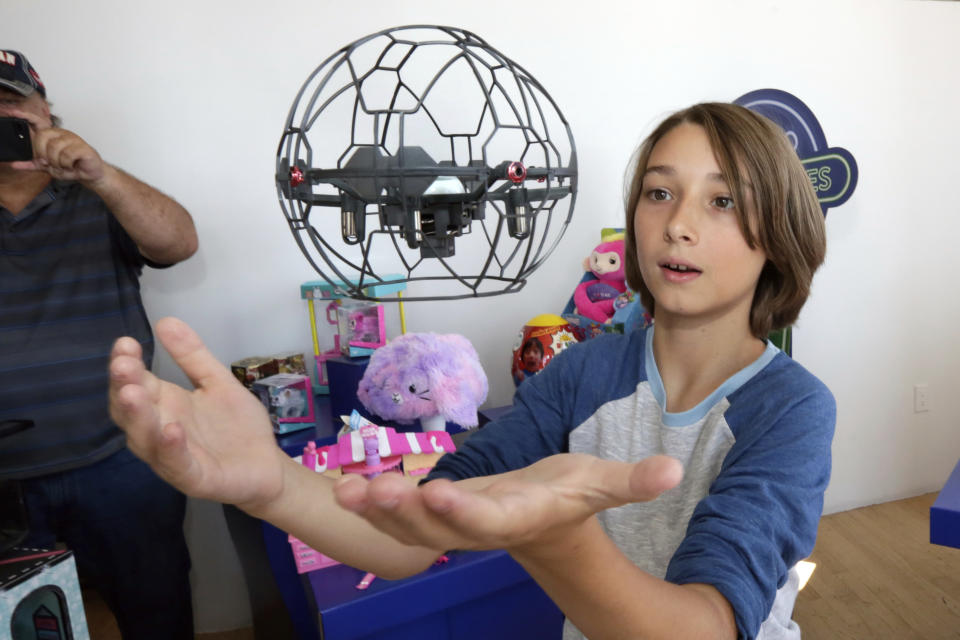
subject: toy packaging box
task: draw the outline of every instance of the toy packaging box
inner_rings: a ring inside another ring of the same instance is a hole
[[[73,555],[70,551],[55,551],[16,547],[0,557],[0,638],[51,640],[89,640],[80,587]]]
[[[340,350],[343,355],[354,357],[366,356],[371,354],[373,350],[386,344],[383,306],[372,302],[345,300],[336,308]]]
[[[253,384],[258,380],[280,373],[307,375],[306,363],[303,353],[290,351],[276,354],[267,357],[255,356],[244,358],[231,363],[230,368],[235,377],[248,388],[252,390]]]
[[[307,375],[306,361],[303,353],[290,351],[292,352],[284,352],[276,354],[270,357],[277,363],[277,373],[286,373],[303,375]]]
[[[253,390],[267,409],[275,433],[282,434],[314,426],[315,418],[312,388],[308,375],[280,373],[253,382]]]
[[[279,373],[278,364],[273,358],[254,356],[235,361],[230,366],[232,372],[237,379],[248,389],[252,389],[254,381],[256,381]]]

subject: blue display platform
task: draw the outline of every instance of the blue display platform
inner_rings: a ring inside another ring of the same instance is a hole
[[[957,548],[960,548],[960,462],[958,462],[930,509],[930,543]]]
[[[354,587],[364,575],[361,571],[341,565],[310,573],[309,580],[316,602],[325,638],[360,640],[422,640],[426,638],[442,640],[527,640],[531,638],[560,638],[564,616],[527,573],[504,551],[452,552],[446,564],[435,565],[421,574],[399,581],[376,579],[365,592]]]

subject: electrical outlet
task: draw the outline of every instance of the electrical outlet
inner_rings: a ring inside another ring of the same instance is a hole
[[[914,412],[917,413],[929,411],[929,390],[927,384],[914,384]]]

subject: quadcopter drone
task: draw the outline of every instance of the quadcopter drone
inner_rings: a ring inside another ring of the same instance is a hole
[[[413,283],[403,300],[439,300],[496,295],[521,290],[530,274],[548,258],[571,220],[577,188],[576,150],[570,127],[549,94],[525,70],[470,32],[450,27],[410,26],[390,29],[361,38],[327,58],[304,83],[289,112],[277,152],[276,181],[281,207],[298,245],[314,269],[343,296],[361,299],[396,300],[370,297],[363,290],[375,284]]]

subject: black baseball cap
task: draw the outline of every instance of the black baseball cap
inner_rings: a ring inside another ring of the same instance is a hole
[[[8,88],[24,96],[29,96],[35,91],[39,92],[42,97],[46,98],[45,88],[37,73],[25,56],[15,50],[0,50],[0,87]]]

